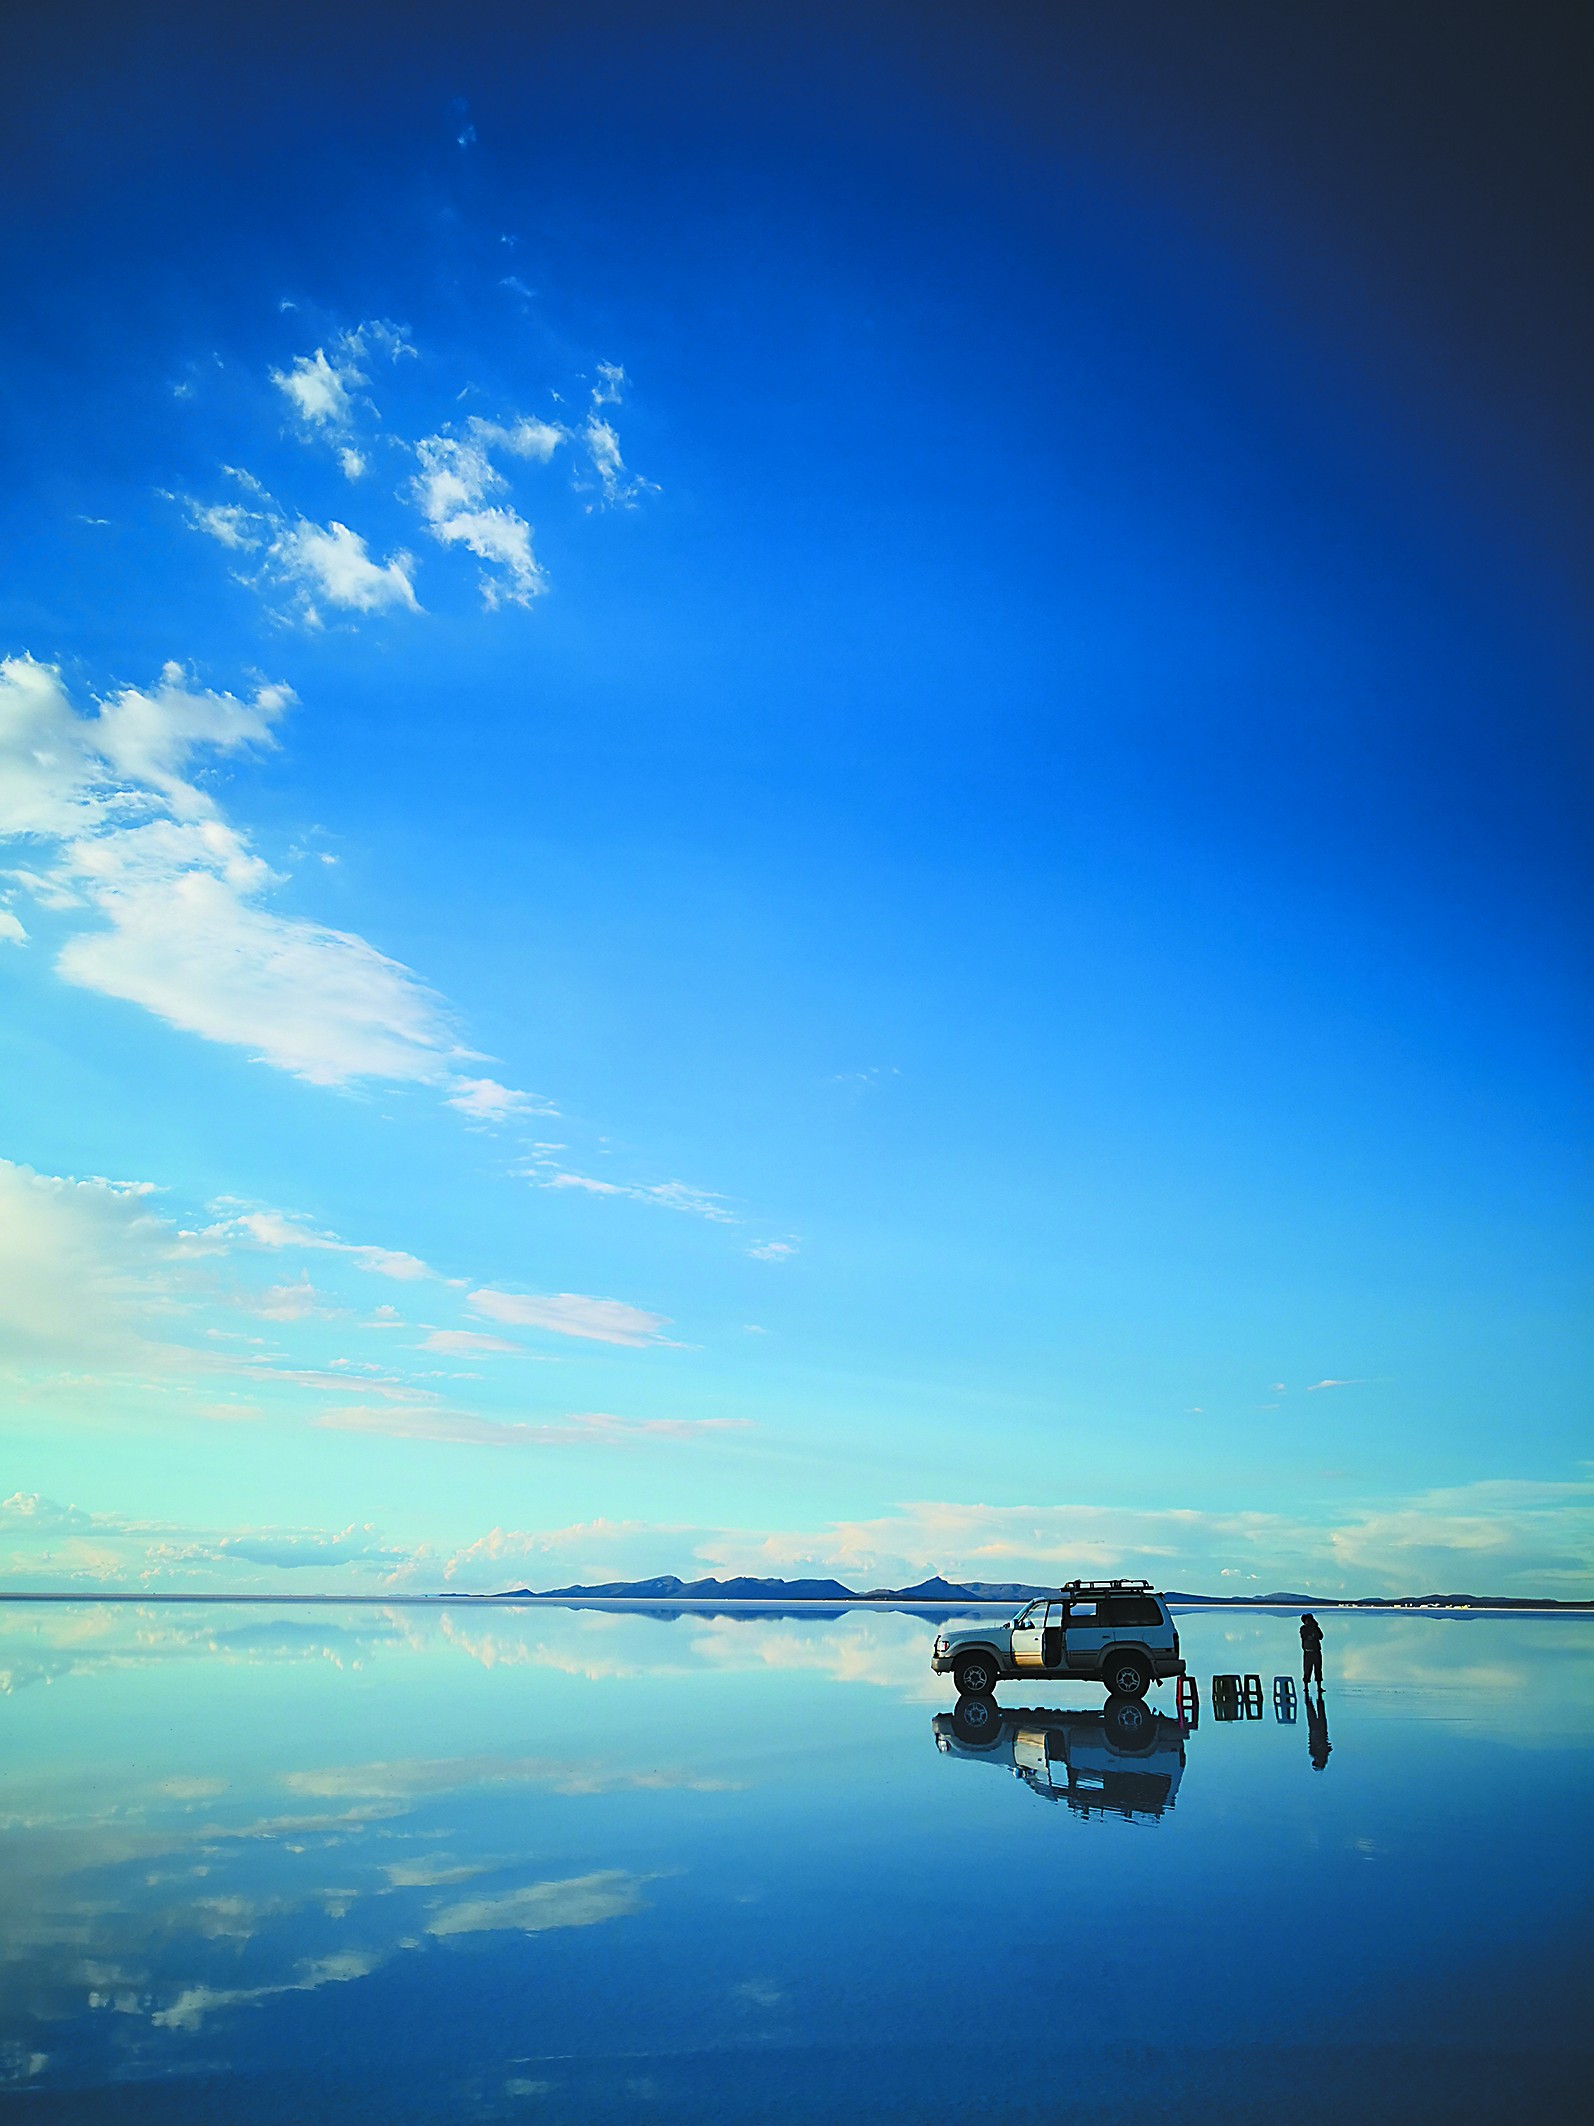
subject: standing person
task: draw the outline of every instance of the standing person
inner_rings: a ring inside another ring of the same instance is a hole
[[[1300,1625],[1303,1665],[1303,1690],[1315,1679],[1321,1692],[1323,1683],[1322,1654],[1323,1633],[1312,1613],[1303,1613]]]

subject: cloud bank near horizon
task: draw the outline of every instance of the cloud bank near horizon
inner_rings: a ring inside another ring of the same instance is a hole
[[[1319,1596],[1455,1593],[1581,1597],[1594,1576],[1594,1478],[1547,1484],[1501,1479],[1403,1497],[1368,1500],[1315,1524],[1287,1515],[1077,1504],[1011,1508],[923,1501],[867,1521],[779,1532],[596,1520],[552,1529],[494,1529],[462,1543],[392,1541],[367,1522],[332,1530],[264,1528],[198,1529],[98,1512],[20,1492],[0,1503],[0,1575],[7,1590],[401,1594],[493,1592],[678,1573],[683,1577],[836,1577],[855,1588],[912,1584],[939,1573],[950,1579],[1055,1584],[1077,1572],[1132,1572],[1189,1592],[1240,1595],[1288,1590]],[[596,1416],[573,1425],[610,1438],[619,1421]],[[420,1419],[412,1436],[446,1440],[450,1435]]]

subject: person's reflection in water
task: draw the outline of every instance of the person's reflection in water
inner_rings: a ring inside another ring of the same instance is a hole
[[[1325,1769],[1332,1746],[1330,1740],[1321,1680],[1320,1676],[1315,1704],[1310,1689],[1303,1692],[1307,1725],[1308,1748],[1313,1769],[1319,1771]]]

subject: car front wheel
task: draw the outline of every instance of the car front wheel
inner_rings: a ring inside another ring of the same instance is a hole
[[[1144,1657],[1134,1652],[1109,1653],[1103,1665],[1102,1678],[1110,1694],[1115,1697],[1138,1699],[1145,1696],[1151,1684],[1151,1674]]]
[[[985,1654],[969,1655],[958,1662],[954,1670],[954,1680],[960,1696],[975,1697],[990,1696],[998,1680],[996,1664],[991,1656]]]

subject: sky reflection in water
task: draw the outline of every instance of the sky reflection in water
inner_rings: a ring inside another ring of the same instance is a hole
[[[951,1690],[927,1670],[933,1623],[889,1613],[798,1620],[501,1610],[0,1607],[0,1671],[4,1676],[1,2109],[32,2119],[954,2120],[1091,2111],[1096,2118],[1516,2119],[1575,2104],[1588,2068],[1594,1619],[1328,1618],[1328,1761],[1314,1766],[1308,1720],[1275,1718],[1272,1677],[1298,1672],[1294,1620],[1229,1613],[1180,1620],[1203,1700],[1195,1733],[1158,1726],[1143,1761],[1109,1746],[1099,1689],[1005,1685],[1001,1697],[1086,1717],[1004,1724],[994,1743],[971,1748],[953,1726]],[[1212,1672],[1258,1672],[1268,1693],[1260,1720],[1214,1721]]]

